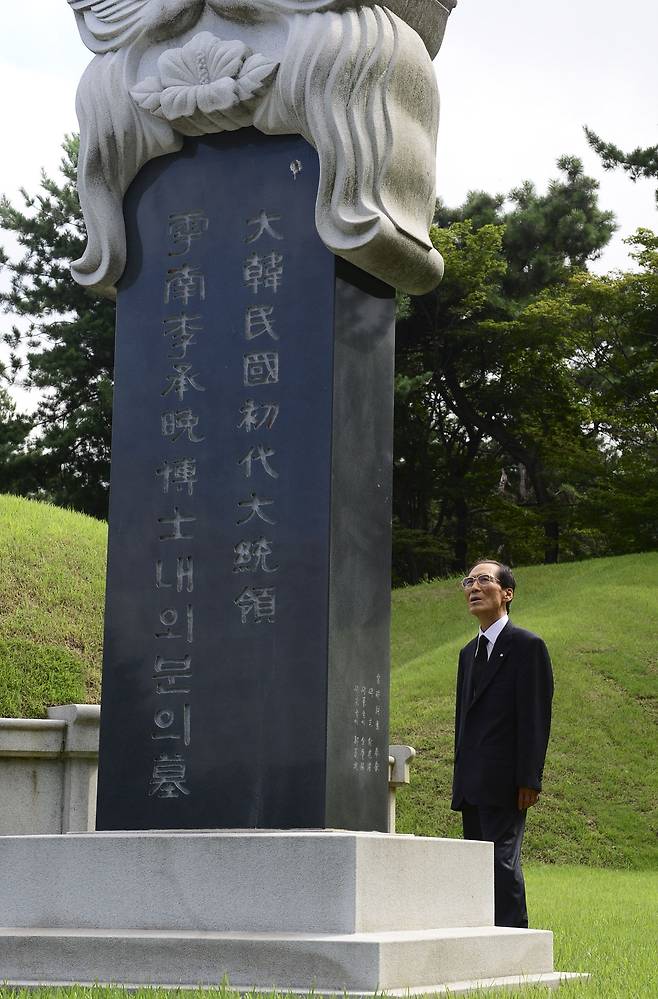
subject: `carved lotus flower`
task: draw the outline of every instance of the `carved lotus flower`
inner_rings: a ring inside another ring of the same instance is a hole
[[[168,49],[158,57],[158,76],[146,78],[131,91],[132,98],[139,107],[169,122],[178,131],[187,135],[198,135],[239,128],[251,123],[257,98],[269,87],[279,65],[262,54],[255,54],[241,41],[223,41],[208,32],[201,32],[180,49]]]

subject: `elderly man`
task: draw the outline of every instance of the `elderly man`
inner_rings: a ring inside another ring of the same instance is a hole
[[[462,581],[469,612],[480,621],[478,635],[460,652],[457,683],[454,775],[452,809],[462,811],[464,838],[494,842],[495,925],[527,928],[528,922],[524,883],[520,860],[527,810],[538,801],[550,729],[553,680],[550,658],[544,642],[537,636],[510,623],[509,610],[517,584],[510,569],[495,560],[479,561]]]

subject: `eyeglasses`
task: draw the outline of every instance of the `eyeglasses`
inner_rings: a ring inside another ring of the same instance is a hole
[[[461,586],[465,589],[470,589],[476,581],[479,585],[484,587],[494,583],[498,583],[498,579],[490,574],[480,574],[475,577],[471,576],[464,578],[461,582]]]

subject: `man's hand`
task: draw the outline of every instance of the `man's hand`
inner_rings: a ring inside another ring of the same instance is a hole
[[[537,803],[539,796],[539,792],[532,788],[524,787],[519,787],[518,792],[518,810],[523,811],[533,806]]]

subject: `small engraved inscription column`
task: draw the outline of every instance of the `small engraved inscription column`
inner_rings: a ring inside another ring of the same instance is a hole
[[[316,152],[299,137],[264,137],[252,129],[188,141],[180,153],[154,160],[142,170],[125,199],[129,262],[119,285],[108,566],[97,829],[312,828],[387,829],[391,477],[394,296],[391,289],[331,256],[316,234],[314,215],[319,170]]]

